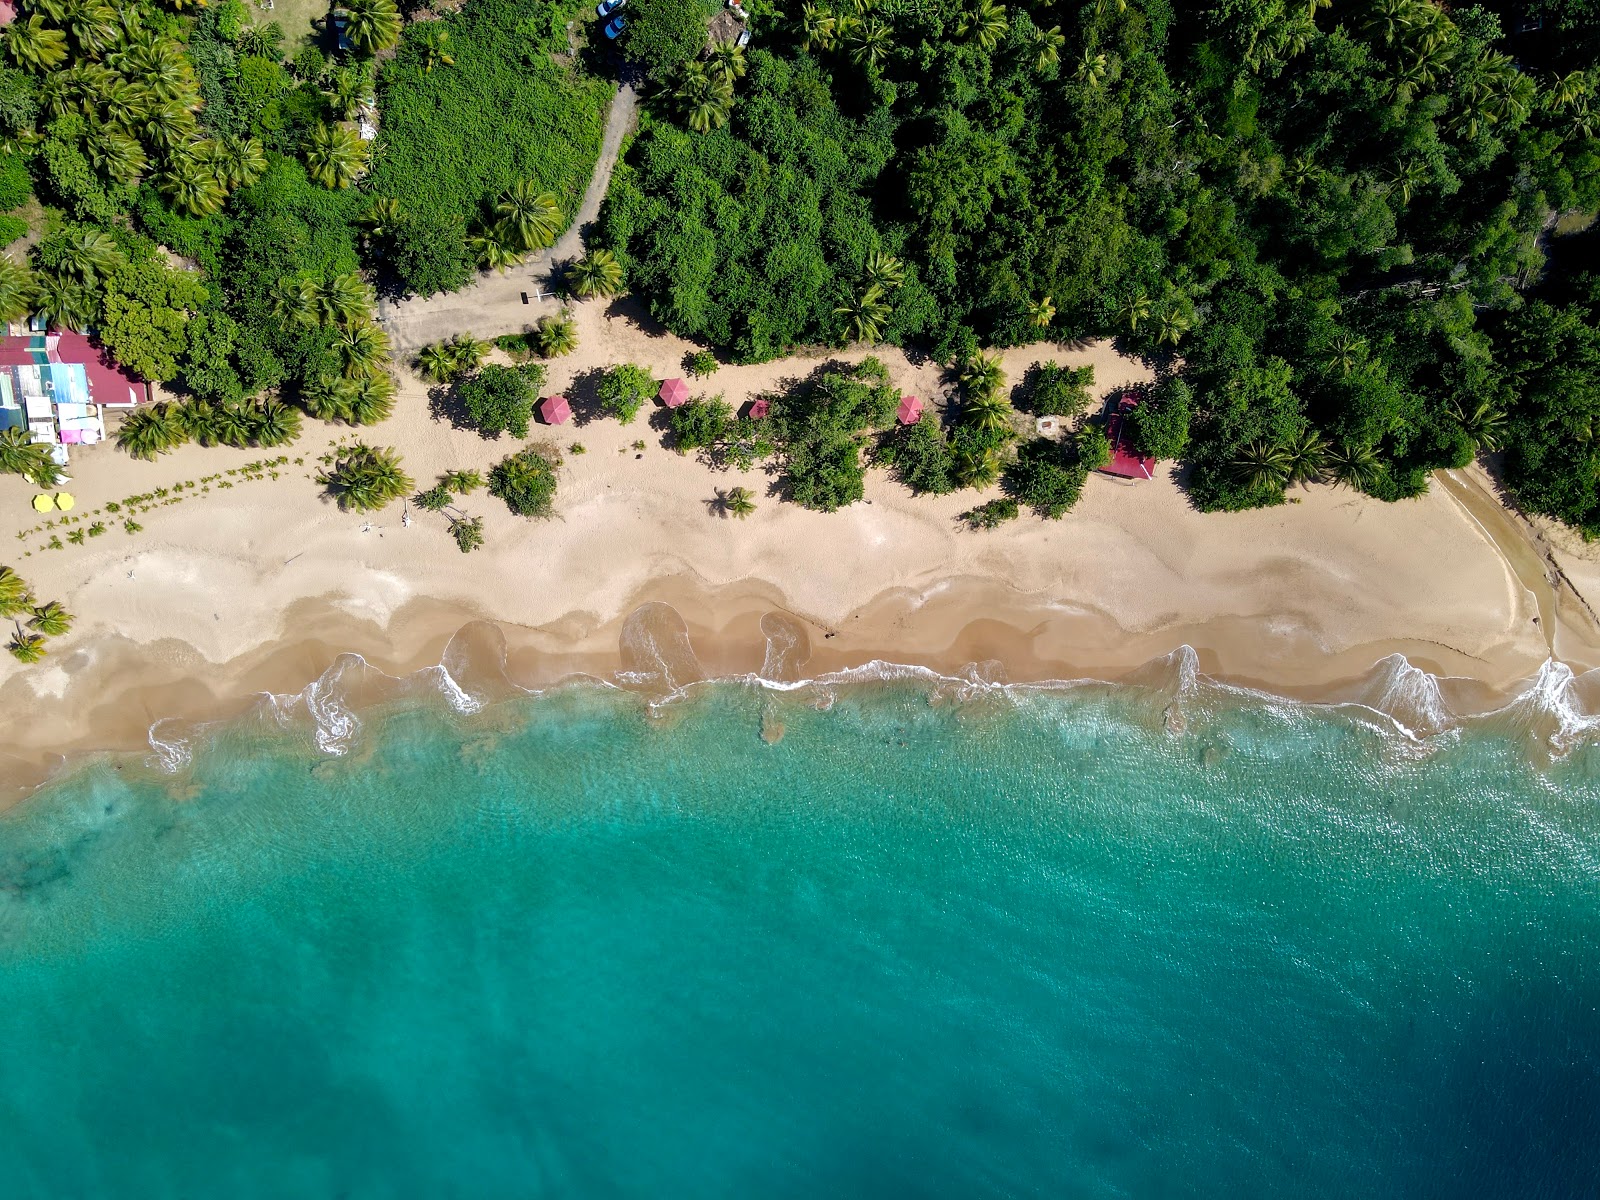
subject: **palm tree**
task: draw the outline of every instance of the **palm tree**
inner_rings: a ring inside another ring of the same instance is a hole
[[[124,132],[130,132],[143,124],[152,110],[152,97],[149,91],[140,84],[123,80],[111,85],[104,102],[108,121]]]
[[[466,495],[484,486],[484,478],[478,470],[469,468],[448,471],[441,478],[442,485],[449,491],[457,495]]]
[[[414,491],[414,482],[402,468],[400,459],[392,448],[374,448],[358,444],[345,450],[330,469],[319,475],[319,480],[336,498],[342,509],[359,511],[374,511]]]
[[[84,57],[98,59],[117,44],[121,34],[114,9],[96,0],[76,0],[63,15],[67,26]]]
[[[1429,174],[1425,164],[1417,160],[1409,160],[1396,166],[1389,174],[1386,181],[1391,190],[1398,193],[1402,206],[1409,205],[1415,191],[1428,181]]]
[[[1380,477],[1382,469],[1373,447],[1340,442],[1328,450],[1326,457],[1326,473],[1330,478],[1355,490],[1369,491]]]
[[[49,486],[56,479],[56,469],[47,446],[33,443],[27,431],[15,428],[0,429],[0,473],[19,474],[41,486]]]
[[[34,296],[33,305],[35,313],[51,327],[81,331],[91,322],[96,310],[95,300],[91,292],[79,281],[63,275],[43,275],[39,279]]]
[[[24,580],[9,566],[0,566],[0,617],[10,618],[30,607],[32,600],[30,591]]]
[[[712,75],[701,62],[685,62],[679,72],[678,81],[671,95],[690,128],[696,132],[705,133],[726,123],[732,107],[733,95],[731,82],[723,77]]]
[[[1035,66],[1040,71],[1058,63],[1061,48],[1066,40],[1058,24],[1047,30],[1039,30],[1034,34]]]
[[[956,31],[958,36],[970,36],[984,51],[992,51],[1006,30],[1005,5],[994,0],[976,0],[975,6],[961,17],[957,24]]]
[[[1327,460],[1328,444],[1319,432],[1308,428],[1290,439],[1282,448],[1287,458],[1287,482],[1306,484],[1320,481],[1325,475]]]
[[[307,380],[302,387],[300,399],[307,413],[315,419],[332,422],[351,419],[352,402],[359,381],[331,375],[322,374],[313,379]]]
[[[1158,320],[1157,342],[1175,345],[1191,327],[1192,321],[1185,309],[1175,303],[1170,303],[1163,308]]]
[[[284,34],[281,27],[275,21],[262,25],[246,23],[240,31],[236,40],[237,51],[239,55],[276,59],[280,57]]]
[[[421,56],[424,72],[431,72],[435,65],[453,66],[455,60],[449,51],[449,31],[437,22],[428,22],[417,36],[414,42]]]
[[[624,273],[621,265],[610,251],[603,249],[596,249],[590,251],[569,268],[568,279],[575,293],[582,298],[598,296],[609,297],[621,291],[624,283]]]
[[[342,120],[354,121],[364,105],[372,102],[370,77],[366,70],[355,65],[347,65],[335,71],[331,79],[331,86],[324,89],[323,94],[328,98],[331,110]]]
[[[89,156],[93,164],[121,183],[135,183],[149,163],[147,157],[139,142],[127,134],[110,126],[103,126],[88,139]]]
[[[966,424],[982,432],[995,432],[1010,429],[1013,410],[1008,400],[999,391],[977,394],[967,401],[962,410],[963,419]]]
[[[875,250],[867,255],[864,270],[866,282],[879,287],[886,292],[899,288],[904,281],[904,266],[898,258],[883,251]]]
[[[503,271],[522,262],[524,255],[515,245],[517,235],[506,222],[501,222],[468,239],[466,244],[481,268]]]
[[[757,509],[749,489],[740,486],[729,489],[717,491],[718,506],[725,515],[731,515],[741,520],[747,517]]]
[[[398,201],[388,197],[378,197],[373,200],[356,219],[370,239],[382,240],[393,235],[402,219],[402,211]]]
[[[1453,403],[1450,408],[1451,416],[1475,446],[1492,453],[1499,450],[1502,446],[1506,430],[1506,413],[1491,400],[1485,399],[1469,410],[1459,402]]]
[[[719,42],[708,52],[706,69],[710,78],[723,80],[731,87],[737,79],[744,77],[747,71],[747,64],[744,50],[734,42]]]
[[[1140,290],[1135,290],[1124,303],[1119,311],[1119,318],[1128,325],[1130,332],[1136,333],[1140,321],[1148,317],[1151,312],[1151,302],[1147,294]]]
[[[332,275],[320,286],[310,283],[302,285],[309,310],[314,320],[319,324],[345,326],[370,316],[374,303],[372,291],[355,270]]]
[[[1109,63],[1106,54],[1085,49],[1075,70],[1075,77],[1092,90],[1098,88],[1107,74]]]
[[[847,41],[850,47],[850,57],[853,63],[870,71],[879,67],[891,47],[890,31],[888,25],[879,19],[873,18],[858,22],[850,31]]]
[[[997,451],[990,449],[965,448],[954,455],[952,476],[960,488],[985,488],[994,484],[998,479],[1000,471],[1000,459]]]
[[[378,370],[351,380],[351,386],[346,396],[348,421],[357,425],[371,425],[386,420],[392,413],[396,390],[393,378],[384,370]]]
[[[369,375],[380,369],[389,352],[389,343],[385,334],[371,321],[360,319],[342,327],[335,336],[334,348],[341,358],[345,378],[354,378]]]
[[[402,20],[394,0],[346,0],[345,11],[347,18],[346,36],[357,49],[370,53],[388,50],[398,43],[402,27]]]
[[[28,313],[35,293],[35,280],[31,271],[25,266],[0,256],[0,322],[8,322],[16,320]]]
[[[225,138],[220,141],[214,164],[219,181],[229,188],[247,187],[257,181],[265,171],[267,165],[263,145],[255,137]]]
[[[219,443],[232,447],[241,448],[251,445],[257,429],[257,409],[239,402],[221,404],[214,410],[210,425],[211,431]]]
[[[1589,84],[1587,74],[1581,71],[1573,71],[1555,81],[1546,92],[1543,101],[1543,107],[1549,110],[1571,106],[1587,96],[1589,91]]]
[[[117,444],[135,459],[152,460],[189,440],[190,433],[183,416],[169,404],[159,403],[148,408],[138,409],[124,418],[117,432]]]
[[[270,448],[289,444],[297,439],[301,430],[301,415],[299,411],[277,400],[269,399],[260,405],[256,414],[254,439],[258,445]]]
[[[494,208],[515,239],[516,245],[523,250],[543,249],[553,244],[566,222],[554,193],[535,191],[535,185],[528,179],[515,184],[505,192]]]
[[[168,39],[145,38],[128,44],[127,48],[111,56],[109,63],[130,81],[136,80],[157,102],[178,102],[185,110],[198,102],[196,81],[189,61],[180,45]]]
[[[50,601],[43,605],[31,609],[32,615],[28,623],[29,628],[48,636],[60,636],[70,631],[74,618],[58,601]]]
[[[416,365],[419,372],[424,378],[441,383],[447,382],[454,377],[460,368],[452,348],[445,343],[427,345],[417,354]]]
[[[161,151],[173,152],[190,142],[197,135],[198,127],[193,112],[179,99],[153,102],[146,113],[143,132],[146,138]]]
[[[1364,31],[1380,36],[1386,45],[1391,44],[1415,23],[1413,0],[1377,0],[1371,6],[1363,23]]]
[[[1282,446],[1256,441],[1243,448],[1232,463],[1233,476],[1243,486],[1252,490],[1281,489],[1289,482],[1292,459]]]
[[[26,634],[19,629],[13,636],[7,646],[8,651],[20,662],[26,664],[33,664],[44,658],[47,652],[45,647],[46,639],[38,634]]]
[[[1047,295],[1040,300],[1029,305],[1029,313],[1030,323],[1037,328],[1045,328],[1050,324],[1057,313],[1051,297]]]
[[[798,23],[804,49],[810,52],[831,50],[837,38],[838,22],[832,14],[812,3],[808,2],[802,5]]]
[[[846,325],[853,341],[876,342],[881,338],[883,324],[891,315],[892,309],[885,299],[884,289],[878,283],[870,283],[857,295],[834,309],[835,313],[846,317]]]
[[[965,362],[961,370],[960,381],[968,397],[978,397],[997,394],[1005,386],[1005,376],[999,353],[980,353]]]
[[[93,283],[98,278],[108,276],[126,264],[127,259],[110,233],[85,227],[68,238],[60,253],[59,264],[86,283]]]
[[[306,162],[313,180],[329,189],[341,189],[349,187],[365,168],[369,152],[367,144],[356,132],[343,126],[322,124],[312,130],[306,152]]]
[[[1365,357],[1366,343],[1365,339],[1346,333],[1340,333],[1329,346],[1324,362],[1324,367],[1330,374],[1336,372],[1342,377],[1348,377],[1358,364]]]
[[[562,356],[575,350],[578,340],[577,327],[569,312],[564,311],[558,316],[546,316],[539,321],[536,334],[541,356],[547,358]]]
[[[457,371],[471,372],[477,370],[487,357],[491,349],[490,345],[469,334],[459,334],[448,345]]]
[[[19,67],[37,72],[46,71],[60,64],[67,56],[67,36],[59,30],[47,27],[42,16],[35,14],[24,20],[14,21],[5,31],[6,48],[13,60]]]
[[[158,182],[159,189],[188,213],[198,216],[208,215],[220,210],[226,198],[226,193],[211,169],[193,155],[179,154],[171,157]]]

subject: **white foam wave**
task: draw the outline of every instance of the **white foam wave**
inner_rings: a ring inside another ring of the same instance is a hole
[[[159,730],[166,725],[175,726],[179,723],[167,717],[153,722],[146,734],[152,751],[148,764],[168,774],[175,774],[190,765],[193,759],[193,750],[189,741],[175,734],[163,737]]]

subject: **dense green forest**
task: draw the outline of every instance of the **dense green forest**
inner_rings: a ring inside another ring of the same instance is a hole
[[[340,8],[348,44],[341,50],[330,17],[318,20],[306,45],[287,47],[276,24],[256,22],[241,0],[104,3],[99,0],[24,0],[17,20],[4,31],[0,81],[0,208],[34,215],[0,218],[0,235],[35,234],[24,261],[15,251],[0,266],[0,320],[36,313],[58,327],[91,328],[121,363],[188,396],[182,404],[158,404],[124,420],[118,441],[136,456],[153,457],[185,441],[278,446],[296,437],[303,416],[366,425],[388,416],[395,392],[388,341],[375,320],[375,287],[459,287],[470,275],[472,254],[501,265],[552,241],[566,225],[597,153],[608,82],[552,55],[570,50],[564,29],[572,4],[474,0],[466,12],[406,28],[394,0],[350,0]],[[378,94],[392,102],[373,150]],[[37,463],[19,450],[18,467]]]
[[[1592,423],[1599,419],[1590,291],[1575,283],[1549,302],[1535,299],[1558,216],[1600,207],[1600,6],[1565,0],[1529,7],[1444,6],[1421,0],[1227,0],[1179,7],[1164,0],[1099,0],[1084,4],[1004,4],[989,0],[839,0],[752,9],[753,47],[739,63],[664,57],[652,38],[651,112],[616,176],[603,219],[603,239],[661,322],[753,361],[808,343],[877,339],[925,346],[955,367],[976,362],[979,346],[1114,335],[1179,378],[1148,397],[1137,429],[1150,451],[1184,459],[1189,493],[1202,509],[1230,509],[1280,502],[1291,484],[1330,477],[1389,500],[1420,493],[1431,471],[1507,445],[1506,478],[1524,502],[1600,533]],[[922,446],[916,471],[940,490],[960,457]],[[1011,458],[1032,479],[1038,449]],[[1070,449],[1048,466],[1070,474],[1077,453]],[[1577,256],[1592,242],[1555,248]]]

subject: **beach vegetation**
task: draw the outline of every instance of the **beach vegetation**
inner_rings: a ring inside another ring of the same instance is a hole
[[[634,364],[624,363],[608,369],[600,377],[596,391],[602,412],[625,425],[631,423],[644,405],[658,394],[660,383],[646,369]]]
[[[504,501],[511,512],[520,516],[547,518],[553,515],[557,481],[557,470],[561,464],[560,455],[554,451],[533,444],[497,463],[490,471],[488,485],[489,493]]]
[[[706,348],[688,353],[684,361],[684,369],[692,378],[707,378],[716,372],[720,366],[719,361],[714,353]]]
[[[716,492],[718,509],[725,516],[731,516],[742,521],[756,510],[753,493],[745,487],[736,486],[728,489],[720,489]]]
[[[50,601],[31,609],[31,616],[27,623],[28,628],[38,633],[53,637],[63,635],[69,631],[75,619],[59,601]]]
[[[1177,459],[1183,456],[1189,442],[1193,397],[1189,385],[1180,377],[1171,377],[1152,389],[1129,415],[1128,420],[1134,446],[1139,454],[1161,460]]]
[[[1010,497],[997,497],[960,514],[960,519],[972,530],[991,530],[1018,517],[1020,510],[1018,501]]]
[[[831,512],[861,499],[864,491],[863,447],[869,435],[892,424],[899,398],[881,361],[869,357],[857,365],[831,364],[772,401],[768,419],[783,471],[782,486],[788,497],[805,507]]]
[[[1090,469],[1077,458],[1076,443],[1037,438],[1023,443],[1005,473],[1004,487],[1010,497],[1046,519],[1059,519],[1069,511],[1080,497]]]
[[[0,618],[11,618],[29,609],[33,601],[31,590],[23,578],[10,566],[0,566]]]
[[[578,342],[577,324],[570,311],[564,310],[559,314],[542,317],[533,332],[541,356],[548,359],[568,354],[576,349]]]
[[[339,448],[333,464],[318,474],[317,479],[336,500],[342,509],[362,512],[375,511],[410,493],[414,482],[403,469],[400,458],[392,448],[374,448],[359,442]]]
[[[621,265],[609,250],[597,249],[588,252],[567,270],[567,282],[579,298],[610,297],[620,293],[624,287],[624,273]]]
[[[25,664],[33,664],[42,660],[47,655],[46,638],[38,633],[28,633],[18,629],[8,642],[7,649],[18,662]]]
[[[477,469],[455,469],[441,476],[441,484],[454,494],[464,496],[482,488],[486,484],[483,476]]]
[[[709,21],[717,6],[709,0],[633,0],[627,11],[627,28],[621,38],[622,50],[652,83],[662,84],[684,65],[697,60],[705,46]]]
[[[1025,390],[1025,408],[1035,416],[1057,416],[1071,419],[1081,416],[1089,407],[1091,399],[1089,390],[1095,380],[1093,364],[1077,368],[1068,367],[1055,363],[1034,364],[1028,375]]]
[[[454,497],[449,489],[441,483],[417,494],[411,499],[422,509],[433,512],[441,512],[453,503]]]
[[[522,438],[527,436],[537,395],[537,383],[521,368],[489,364],[457,387],[457,398],[468,423],[485,437],[494,438],[509,432],[513,437]]]
[[[0,472],[20,475],[40,486],[49,486],[56,478],[57,470],[50,456],[48,447],[33,443],[25,430],[14,428],[0,429]]]
[[[450,532],[461,552],[469,553],[482,547],[484,543],[484,525],[482,516],[453,518],[450,523]]]

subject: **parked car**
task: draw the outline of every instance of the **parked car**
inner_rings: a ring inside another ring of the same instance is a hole
[[[607,38],[615,40],[626,27],[625,18],[619,14],[610,23],[605,26],[604,32]]]
[[[597,16],[604,18],[626,5],[627,0],[602,0],[596,7]]]
[[[737,39],[737,46],[741,48],[745,47],[750,43],[751,35],[749,30],[742,30]]]

